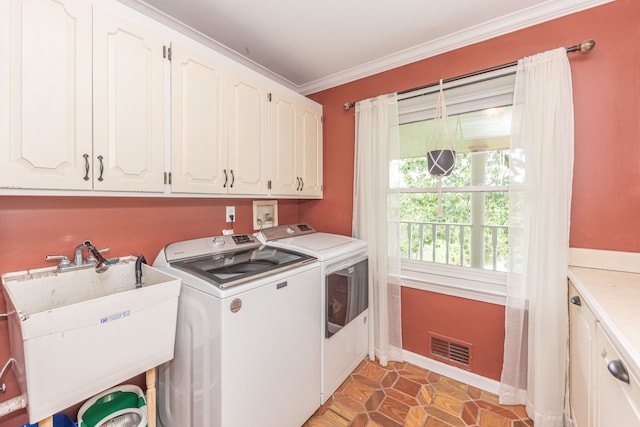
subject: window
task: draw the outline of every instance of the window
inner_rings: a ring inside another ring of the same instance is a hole
[[[458,81],[455,88],[444,91],[456,158],[456,165],[450,175],[440,179],[428,173],[426,154],[430,150],[429,139],[434,120],[438,88],[431,88],[429,93],[410,93],[399,102],[400,120],[400,160],[392,162],[390,191],[400,194],[400,252],[403,259],[402,272],[404,279],[418,283],[427,283],[447,288],[468,289],[475,293],[482,292],[494,295],[503,295],[508,251],[508,211],[509,147],[514,76],[503,71],[501,76],[482,76],[480,81]],[[443,216],[438,218],[439,191]]]

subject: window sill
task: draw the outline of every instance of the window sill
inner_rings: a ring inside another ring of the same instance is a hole
[[[484,302],[501,305],[506,305],[506,282],[507,274],[503,272],[484,271],[470,268],[431,264],[417,261],[402,260],[401,282],[402,286]]]

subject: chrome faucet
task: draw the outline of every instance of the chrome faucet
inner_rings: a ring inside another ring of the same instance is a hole
[[[45,256],[45,260],[60,260],[58,267],[58,272],[63,272],[95,267],[97,273],[101,273],[107,270],[112,263],[100,254],[109,250],[109,248],[105,248],[100,250],[96,249],[89,240],[86,240],[74,248],[73,262],[65,255],[49,255]],[[83,258],[83,252],[86,247],[88,251],[87,258]]]

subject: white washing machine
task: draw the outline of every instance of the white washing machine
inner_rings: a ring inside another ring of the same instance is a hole
[[[340,235],[318,232],[307,224],[293,224],[263,229],[256,235],[262,242],[271,247],[283,248],[307,254],[319,259],[322,294],[320,307],[322,328],[320,340],[321,344],[321,402],[324,403],[336,390],[368,353],[369,327],[367,323],[369,319],[368,250],[366,241]]]
[[[320,342],[316,339],[322,327],[318,305],[321,295],[319,262],[312,256],[285,249],[263,246],[253,235],[228,235],[172,243],[161,250],[154,263],[157,268],[169,272],[183,280],[179,299],[174,359],[159,368],[158,398],[158,422],[163,427],[299,427],[320,407]]]

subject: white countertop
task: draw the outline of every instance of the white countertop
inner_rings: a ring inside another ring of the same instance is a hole
[[[604,251],[593,251],[598,253],[597,262],[593,261],[592,253],[585,257],[581,256],[573,258],[569,270],[569,277],[582,297],[618,349],[630,368],[640,376],[640,254],[635,254]],[[620,264],[620,259],[625,259],[624,263]]]

